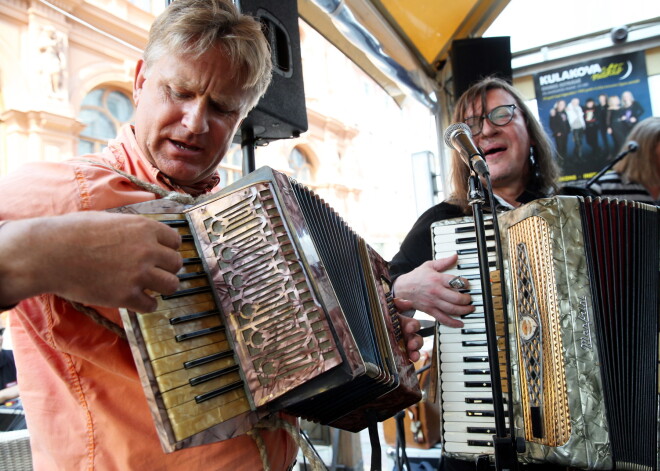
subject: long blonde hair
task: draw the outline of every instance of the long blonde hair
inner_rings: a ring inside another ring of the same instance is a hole
[[[556,182],[559,175],[559,169],[554,158],[553,147],[547,135],[526,104],[521,94],[509,83],[497,77],[487,77],[476,83],[463,93],[454,107],[453,122],[462,122],[467,118],[466,113],[477,102],[481,103],[481,109],[486,110],[487,93],[491,90],[502,89],[508,93],[514,98],[516,107],[522,112],[530,139],[534,144],[534,164],[530,163],[530,170],[526,188],[532,188],[541,193],[552,194],[558,190]],[[462,207],[467,213],[469,208],[466,197],[468,189],[469,168],[464,164],[460,155],[457,151],[452,151],[451,158],[451,182],[453,190],[451,197],[452,202]]]

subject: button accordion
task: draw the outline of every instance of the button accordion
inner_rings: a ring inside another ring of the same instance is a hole
[[[375,421],[381,421],[422,399],[413,364],[409,361],[401,333],[398,314],[392,300],[387,263],[322,200],[310,190],[266,166],[195,205],[187,206],[163,199],[119,208],[117,212],[134,213],[157,219],[179,231],[183,241],[180,251],[184,261],[177,293],[157,296],[158,310],[144,314],[122,310],[122,319],[164,451],[169,451],[226,439],[248,432],[262,417],[281,411],[316,422],[351,431],[359,431]]]
[[[586,469],[654,470],[658,468],[659,405],[658,346],[660,239],[658,207],[634,202],[561,196],[539,200],[498,215],[503,260],[502,269],[490,272],[502,384],[506,411],[511,406],[515,436],[524,438],[526,450],[518,455],[522,463],[548,463]],[[493,454],[492,437],[495,431],[475,230],[471,217],[436,222],[432,226],[435,259],[458,253],[458,264],[446,271],[468,278],[476,312],[465,317],[462,330],[439,326],[440,370],[443,450],[446,455],[465,460]],[[495,235],[486,223],[490,267],[495,268]],[[505,287],[506,299],[500,298],[499,282]],[[504,324],[502,302],[506,303],[507,320]],[[506,348],[510,354],[510,365],[506,364]],[[504,331],[509,333],[509,345],[505,343]]]

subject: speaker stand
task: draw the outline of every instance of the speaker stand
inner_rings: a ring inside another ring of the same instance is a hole
[[[242,161],[242,175],[244,176],[254,171],[255,169],[255,153],[256,141],[254,133],[254,129],[250,126],[245,126],[241,128],[241,145],[243,158]]]

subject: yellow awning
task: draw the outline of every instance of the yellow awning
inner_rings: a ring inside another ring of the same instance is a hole
[[[434,96],[438,88],[438,74],[447,60],[453,40],[482,36],[484,32],[507,5],[510,0],[298,0],[299,15],[375,80],[396,100],[400,101],[406,96],[415,95],[423,101],[434,101]]]

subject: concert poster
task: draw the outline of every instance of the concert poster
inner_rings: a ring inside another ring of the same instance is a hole
[[[553,142],[561,172],[560,182],[566,183],[587,179],[594,175],[618,154],[626,142],[627,135],[637,122],[653,115],[648,82],[644,52],[641,51],[580,62],[534,74],[535,90],[540,121]]]

